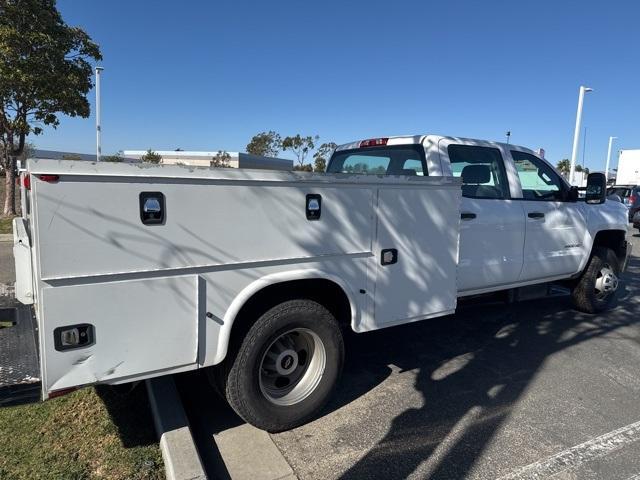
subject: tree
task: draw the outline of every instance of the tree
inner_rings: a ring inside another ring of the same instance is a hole
[[[246,147],[246,151],[251,154],[257,155],[274,157],[278,155],[282,148],[282,143],[281,136],[273,130],[268,132],[262,132],[254,135]]]
[[[113,155],[105,156],[101,157],[101,160],[105,162],[119,163],[124,161],[124,156],[122,151],[118,151]]]
[[[305,164],[301,165],[294,165],[293,170],[296,171],[313,172],[313,168],[312,165],[308,164]]]
[[[557,170],[563,175],[568,175],[570,170],[570,163],[569,159],[561,159],[557,164]]]
[[[59,123],[58,114],[88,118],[90,109],[86,96],[92,87],[92,66],[88,60],[101,60],[102,56],[98,47],[81,28],[67,26],[56,7],[55,0],[0,0],[0,156],[7,173],[3,215],[15,215],[14,179],[16,160],[23,152],[27,136],[41,134],[44,126],[56,127]]]
[[[282,147],[284,151],[290,150],[296,157],[298,167],[303,167],[305,164],[305,159],[309,152],[315,148],[315,143],[319,138],[319,136],[309,136],[303,137],[299,134],[292,136],[287,136],[282,142]]]
[[[337,146],[337,144],[333,142],[328,142],[321,144],[313,156],[314,160],[314,172],[326,172],[327,163],[330,157],[335,150]]]
[[[229,163],[231,156],[228,152],[219,150],[216,154],[212,159],[209,166],[214,167],[229,168],[231,167]]]
[[[162,156],[150,149],[149,148],[145,154],[141,156],[141,161],[143,162],[157,164],[161,163],[162,159]]]

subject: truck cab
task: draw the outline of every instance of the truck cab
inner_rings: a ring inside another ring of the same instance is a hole
[[[577,192],[547,161],[528,148],[496,142],[434,135],[417,135],[370,139],[338,146],[331,158],[326,171],[333,173],[358,173],[402,175],[453,176],[462,179],[462,197],[460,211],[460,236],[457,283],[459,297],[539,283],[578,278],[584,272],[596,245],[613,250],[620,266],[624,266],[628,253],[625,238],[627,227],[626,209],[619,203],[609,201],[594,206],[578,200]],[[617,284],[617,278],[609,277],[610,281]]]

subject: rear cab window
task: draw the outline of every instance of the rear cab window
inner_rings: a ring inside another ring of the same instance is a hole
[[[488,199],[504,199],[509,198],[508,184],[502,156],[498,148],[471,145],[451,144],[447,149],[453,176],[462,178],[462,195],[467,198]]]
[[[367,147],[335,152],[330,161],[327,169],[328,173],[362,174],[385,175],[427,176],[427,172],[424,147],[420,144],[389,146]]]

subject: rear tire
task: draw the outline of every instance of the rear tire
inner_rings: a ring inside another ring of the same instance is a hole
[[[572,298],[575,308],[580,311],[587,313],[599,313],[609,309],[614,303],[616,296],[616,292],[620,270],[618,258],[611,249],[603,247],[594,247],[593,253],[585,270],[572,290]]]
[[[291,300],[280,304],[267,311],[249,328],[248,332],[234,351],[230,351],[222,365],[215,372],[218,387],[236,413],[250,424],[270,432],[276,432],[290,429],[305,423],[317,415],[329,399],[341,374],[344,356],[344,345],[340,328],[335,318],[325,307],[311,300]]]

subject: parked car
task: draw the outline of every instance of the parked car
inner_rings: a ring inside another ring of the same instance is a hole
[[[607,195],[618,195],[622,200],[623,204],[627,206],[629,222],[631,222],[636,212],[640,211],[640,185],[615,185],[607,189]]]
[[[592,314],[612,307],[619,277],[629,258],[627,209],[618,202],[605,201],[605,174],[590,174],[584,200],[546,161],[524,147],[493,142],[429,135],[366,139],[337,147],[328,164],[328,173],[278,172],[136,164],[30,160],[22,176],[24,216],[13,220],[17,300],[34,306],[40,370],[29,382],[40,382],[40,397],[46,399],[94,383],[118,384],[203,368],[236,412],[246,421],[268,431],[286,430],[313,419],[328,400],[340,376],[344,357],[343,328],[365,332],[451,314],[456,310],[457,298],[559,280],[571,287],[575,308]]]

